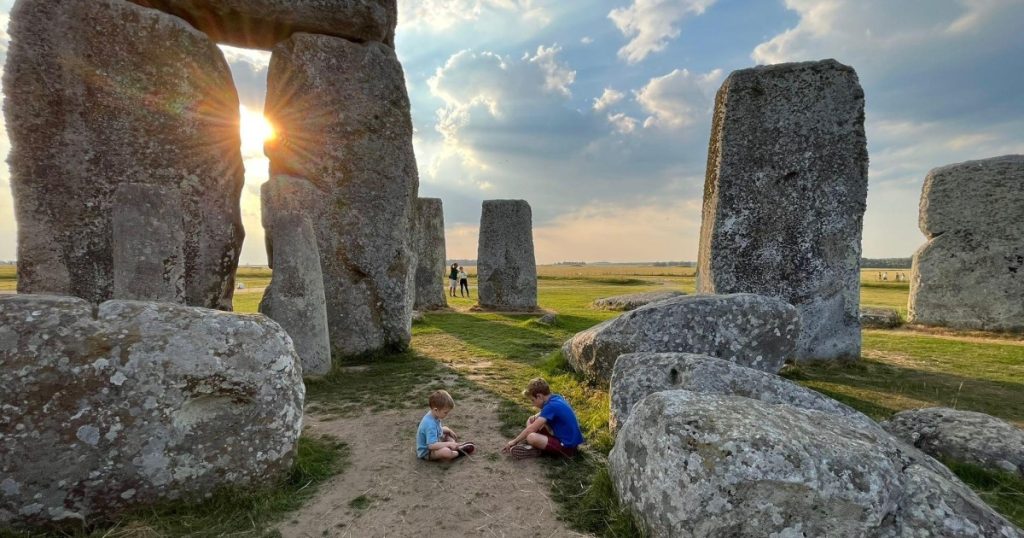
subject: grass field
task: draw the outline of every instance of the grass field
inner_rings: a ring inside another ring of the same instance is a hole
[[[607,425],[609,403],[607,387],[592,386],[568,369],[558,349],[572,334],[618,314],[591,309],[592,300],[617,294],[670,289],[694,291],[693,268],[636,266],[543,266],[539,268],[539,301],[543,308],[557,312],[559,321],[552,327],[536,323],[536,316],[470,313],[471,299],[449,298],[453,311],[424,314],[424,320],[413,327],[412,349],[399,355],[367,357],[337,365],[334,373],[307,385],[308,404],[322,412],[343,415],[369,405],[388,408],[419,407],[432,387],[422,381],[442,375],[456,378],[452,391],[458,401],[460,389],[483,389],[503,400],[502,420],[506,435],[513,435],[531,411],[519,393],[529,378],[543,376],[574,404],[591,447],[577,463],[549,463],[552,490],[565,520],[575,528],[602,536],[637,536],[637,530],[631,518],[618,509],[607,473],[606,456],[613,443]],[[880,420],[904,409],[932,406],[947,406],[990,413],[1024,426],[1024,338],[1002,335],[965,334],[904,328],[864,331],[862,360],[854,364],[788,366],[782,375],[842,401]],[[991,504],[1019,525],[1024,525],[1024,480],[952,463],[952,468]],[[877,270],[866,269],[862,275],[862,305],[893,308],[905,313],[908,283],[877,282]],[[266,268],[247,268],[239,271],[238,280],[254,290],[236,294],[236,311],[254,312],[270,274]]]

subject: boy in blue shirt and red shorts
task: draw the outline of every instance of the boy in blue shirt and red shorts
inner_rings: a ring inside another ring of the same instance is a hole
[[[529,419],[526,428],[506,445],[502,451],[510,454],[517,459],[538,456],[544,454],[560,457],[574,457],[577,453],[578,448],[584,441],[577,418],[572,408],[561,395],[551,393],[548,383],[541,378],[532,379],[523,393],[540,412]]]

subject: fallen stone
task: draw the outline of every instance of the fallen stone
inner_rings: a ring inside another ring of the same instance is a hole
[[[412,126],[404,76],[393,49],[379,43],[360,44],[334,37],[299,33],[275,47],[268,75],[267,115],[277,128],[277,141],[266,148],[271,162],[271,177],[286,174],[310,179],[321,193],[305,209],[317,237],[323,274],[332,351],[340,356],[406,348],[411,338],[411,313],[415,296],[411,226],[418,181],[412,142]]]
[[[690,353],[636,353],[621,355],[615,363],[610,384],[611,411],[609,425],[614,434],[626,420],[634,406],[649,394],[669,390],[687,390],[695,393],[745,397],[771,404],[785,404],[804,409],[811,409],[833,414],[876,427],[876,423],[865,415],[835,400],[773,374],[745,367],[722,359]]]
[[[414,213],[416,219],[413,228],[413,249],[417,258],[415,281],[415,297],[414,308],[418,310],[429,310],[447,307],[446,295],[444,286],[446,263],[443,208],[441,198],[417,198]]]
[[[628,353],[651,352],[681,352],[703,354],[728,360],[741,365],[776,374],[793,352],[800,325],[800,319],[794,307],[779,299],[748,294],[684,296],[646,305],[574,335],[562,348],[563,354],[574,369],[593,381],[608,382],[617,358]]]
[[[860,308],[860,320],[862,328],[876,328],[889,329],[899,327],[903,322],[897,310],[884,308]]]
[[[478,248],[478,292],[479,306],[485,309],[509,311],[529,311],[537,309],[537,279],[532,227],[532,211],[526,200],[487,200],[483,202]]]
[[[535,321],[541,325],[552,326],[557,325],[558,319],[556,314],[549,313],[542,316]]]
[[[105,518],[115,518],[130,509],[169,499],[199,499],[221,487],[252,487],[273,482],[288,474],[302,426],[304,388],[292,342],[279,325],[262,315],[238,315],[165,303],[110,301],[96,306],[78,298],[31,295],[0,296],[0,446],[0,488],[0,526],[75,526]]]
[[[184,215],[185,297],[189,305],[231,310],[235,271],[243,237],[239,204],[244,172],[240,152],[239,103],[227,62],[214,42],[179,18],[119,0],[19,0],[11,11],[11,41],[4,72],[5,115],[12,145],[9,159],[18,225],[19,292],[80,296],[96,304],[114,297],[112,212],[115,191],[122,184],[158,185],[179,190]]]
[[[121,184],[116,188],[112,203],[112,239],[113,295],[114,299],[185,303],[185,235],[181,199],[177,189],[141,184]]]
[[[971,489],[929,457],[876,428],[842,416],[785,405],[775,405],[740,397],[678,391],[652,393],[636,406],[620,432],[609,458],[609,472],[622,505],[633,512],[651,537],[873,536],[1018,537],[1022,533],[985,503]]]
[[[355,41],[379,41],[393,46],[393,36],[397,20],[397,0],[134,0],[129,0],[140,5],[157,9],[182,18],[218,42],[245,48],[270,49],[296,32],[327,35]]]
[[[319,252],[313,229],[307,217],[297,213],[288,212],[272,214],[274,255],[269,261],[273,271],[271,283],[267,288],[259,306],[259,311],[279,323],[292,339],[305,376],[323,375],[329,373],[332,366],[328,330],[326,304]],[[265,220],[268,214],[264,211]]]
[[[860,358],[861,344],[859,317],[859,269],[863,216],[866,205],[868,158],[864,128],[864,94],[854,70],[833,60],[756,67],[733,72],[718,91],[711,136],[705,192],[697,274],[698,293],[751,293],[780,297],[798,308],[802,326],[794,358],[798,361]]]
[[[1024,430],[1008,422],[986,414],[945,408],[928,408],[905,411],[896,414],[881,424],[885,429],[897,437],[936,458],[967,463],[995,470],[1012,473],[1024,477]]]
[[[682,291],[656,291],[621,295],[603,298],[594,301],[593,306],[598,309],[602,310],[629,311],[651,303],[685,295]]]
[[[957,329],[1003,331],[1024,331],[1024,155],[1010,155],[950,165],[932,170],[925,179],[920,206],[920,229],[930,240],[914,254],[908,309],[909,323],[951,327]]]

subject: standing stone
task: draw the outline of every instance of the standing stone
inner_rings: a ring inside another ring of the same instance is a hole
[[[530,311],[537,309],[537,275],[532,230],[532,211],[526,200],[488,200],[483,202],[478,248],[478,300],[481,307],[487,309],[518,311]]]
[[[444,285],[446,257],[442,200],[435,198],[420,198],[416,201],[413,245],[417,258],[415,282],[416,290],[414,309],[419,310],[429,310],[447,307]]]
[[[854,70],[833,60],[758,67],[732,72],[717,93],[709,150],[696,285],[701,293],[753,293],[781,297],[796,306],[803,320],[795,360],[858,359],[861,346],[859,315],[859,267],[863,216],[866,204],[868,157],[863,123],[864,94]]]
[[[272,234],[273,253],[270,263],[273,270],[272,281],[266,290],[258,310],[279,323],[291,337],[301,362],[303,376],[329,374],[331,367],[331,358],[326,305],[320,259],[316,238],[308,218],[296,212],[276,213],[271,217],[274,223],[270,229]],[[263,213],[266,220],[268,211]]]
[[[303,32],[340,37],[355,41],[376,41],[392,45],[397,18],[397,0],[139,0],[130,0],[138,4],[162,10],[184,19],[219,42],[246,48],[270,49],[296,32]]]
[[[5,113],[12,146],[9,158],[18,224],[19,292],[79,296],[97,304],[114,296],[113,229],[114,193],[121,184],[147,184],[179,189],[184,217],[185,296],[187,304],[230,310],[235,270],[243,238],[239,202],[243,179],[239,132],[239,103],[224,55],[208,37],[175,17],[119,0],[20,0],[11,12],[11,42],[4,73]]]
[[[418,183],[409,104],[403,72],[393,49],[379,43],[357,43],[334,37],[299,33],[275,47],[268,75],[267,115],[278,129],[278,140],[266,149],[271,161],[271,175],[289,174],[310,179],[320,194],[303,209],[313,226],[319,247],[332,351],[341,355],[353,355],[385,349],[405,349],[411,339],[411,314],[414,297],[414,277],[410,227]]]
[[[115,191],[112,207],[114,299],[185,303],[184,254],[183,249],[185,236],[180,196],[177,190],[154,185],[122,184]]]
[[[929,241],[914,254],[908,309],[910,322],[964,329],[1004,331],[1024,331],[1024,155],[1009,155],[950,165],[932,170],[926,177],[920,203],[919,226]]]
[[[302,428],[304,389],[292,342],[279,325],[263,316],[232,314],[165,303],[111,301],[95,306],[79,298],[32,295],[0,296],[0,462],[0,529],[13,525],[80,525],[102,518],[116,518],[127,510],[169,499],[200,500],[220,487],[249,488],[273,484],[289,474]]]

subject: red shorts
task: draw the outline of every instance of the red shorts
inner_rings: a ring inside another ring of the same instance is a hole
[[[551,435],[546,435],[547,441],[543,452],[554,455],[571,458],[576,456],[577,452],[577,447],[564,447],[558,439]]]

